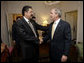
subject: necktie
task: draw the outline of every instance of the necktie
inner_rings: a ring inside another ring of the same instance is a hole
[[[33,26],[31,22],[29,22],[29,26],[30,26],[35,36],[36,38],[37,36]]]
[[[53,40],[53,36],[55,31],[55,23],[53,23],[52,28],[52,38]]]

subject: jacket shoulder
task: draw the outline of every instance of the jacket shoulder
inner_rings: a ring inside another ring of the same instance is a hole
[[[70,25],[67,21],[61,20],[61,22],[65,25]]]
[[[18,21],[17,19],[16,24],[20,25],[23,24],[23,20],[21,19],[19,20]]]

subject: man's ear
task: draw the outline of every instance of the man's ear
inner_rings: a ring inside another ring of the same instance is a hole
[[[24,15],[28,14],[27,13],[27,11],[24,11]]]

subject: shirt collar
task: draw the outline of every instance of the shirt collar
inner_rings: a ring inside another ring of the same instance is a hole
[[[53,23],[55,24],[59,23],[60,19],[60,18]]]
[[[28,22],[29,24],[29,19],[28,19],[24,16],[23,16],[27,23]]]

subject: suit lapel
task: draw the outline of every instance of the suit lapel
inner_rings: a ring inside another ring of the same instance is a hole
[[[55,33],[58,32],[59,28],[60,30],[61,24],[61,19],[60,22],[59,22],[55,31]]]
[[[61,23],[61,19],[57,26],[55,31],[54,34],[53,39],[56,33],[57,33],[60,28],[62,24]]]
[[[22,20],[24,24],[24,26],[25,26],[27,31],[29,31],[29,29],[33,32],[29,25],[25,20],[23,17]]]

